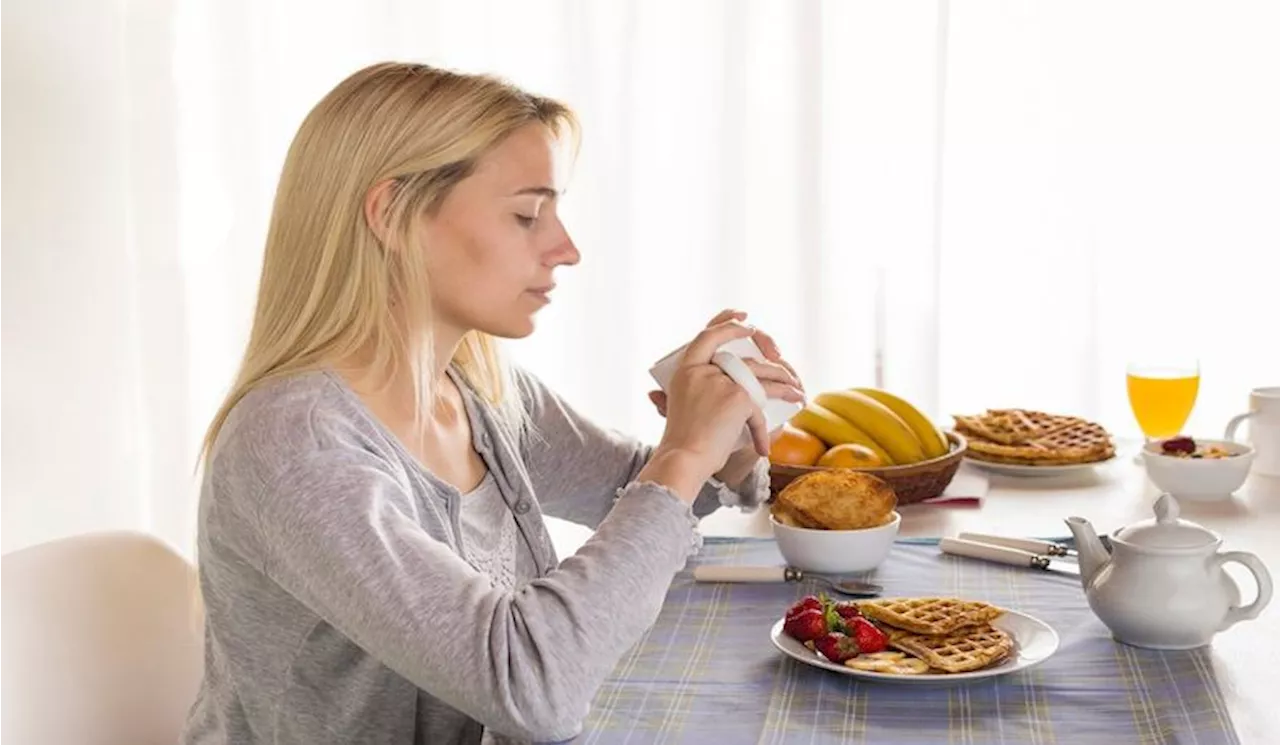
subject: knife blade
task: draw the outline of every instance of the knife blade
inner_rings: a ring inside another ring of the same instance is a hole
[[[1009,565],[1079,576],[1080,570],[1077,564],[1058,557],[1048,556],[1005,546],[1000,546],[959,538],[942,538],[939,543],[940,548],[944,553],[996,562]]]

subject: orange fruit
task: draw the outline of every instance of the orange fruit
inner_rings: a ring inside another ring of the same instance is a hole
[[[785,423],[771,446],[769,458],[772,463],[780,465],[803,466],[813,466],[823,455],[827,447],[818,437]]]
[[[877,467],[883,465],[883,461],[872,449],[859,444],[847,443],[833,447],[821,456],[817,463],[818,466],[833,468],[862,468]]]

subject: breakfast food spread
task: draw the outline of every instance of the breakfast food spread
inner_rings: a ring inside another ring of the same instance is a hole
[[[941,597],[899,598],[834,603],[824,597],[808,596],[788,609],[783,628],[784,632],[828,660],[857,670],[904,675],[962,673],[986,668],[1008,657],[1014,649],[1014,642],[1006,632],[992,626],[990,622],[1003,613],[1002,609],[983,602]]]
[[[808,473],[795,479],[778,494],[771,507],[774,518],[788,526],[824,530],[856,530],[874,527],[891,522],[897,502],[896,495],[891,487],[876,476],[852,470],[825,470]]]
[[[968,438],[968,457],[988,462],[1035,466],[1084,464],[1107,460],[1115,455],[1114,444],[1109,433],[1100,425],[1082,418],[1021,409],[994,409],[978,415],[956,415],[956,429]]]
[[[1233,453],[1218,445],[1199,446],[1192,437],[1175,437],[1161,442],[1161,454],[1168,456],[1193,459],[1219,459],[1233,457]]]

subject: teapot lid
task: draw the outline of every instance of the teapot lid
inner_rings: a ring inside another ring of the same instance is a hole
[[[1177,500],[1168,493],[1159,496],[1154,505],[1155,518],[1141,521],[1124,528],[1116,535],[1117,539],[1143,548],[1162,549],[1186,549],[1207,548],[1221,540],[1216,533],[1193,522],[1179,519],[1179,506]]]

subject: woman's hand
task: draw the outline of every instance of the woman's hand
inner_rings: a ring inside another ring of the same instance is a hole
[[[783,358],[775,341],[766,333],[759,329],[754,329],[751,336],[766,358],[767,362],[746,359],[742,360],[762,382],[767,380],[789,384],[803,395],[804,391],[803,384],[793,366]],[[707,328],[729,321],[743,322],[748,317],[745,312],[734,310],[725,310],[720,313],[707,324]],[[648,395],[660,415],[666,417],[667,395],[661,390],[652,390]]]
[[[713,356],[722,345],[735,339],[753,337],[767,357],[771,354],[779,360],[745,361],[759,378],[768,397],[800,402],[805,398],[798,379],[777,353],[777,347],[767,335],[741,323],[746,314],[728,310],[718,316],[686,349],[665,395],[650,395],[661,412],[667,417],[666,431],[645,471],[657,470],[666,472],[667,479],[658,479],[691,501],[704,481],[725,465],[736,448],[744,423],[749,429],[753,438],[752,460],[767,455],[770,443],[763,414],[741,387],[712,362]]]
[[[765,332],[755,328],[751,336],[767,360],[742,360],[762,382],[770,381],[788,386],[801,395],[799,399],[783,396],[789,400],[803,401],[804,393],[803,384],[792,365],[783,358],[775,341]],[[720,471],[715,474],[721,481],[736,488],[754,469],[759,458],[768,455],[768,447],[762,455],[754,443],[733,453]],[[726,310],[719,314],[708,324],[707,328],[730,321],[744,322],[748,314],[735,310]],[[666,416],[667,396],[662,390],[657,390],[649,392],[649,397],[661,416]],[[776,434],[772,434],[769,439],[776,439]]]

